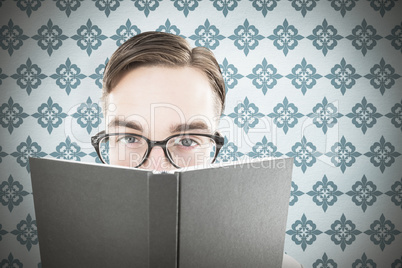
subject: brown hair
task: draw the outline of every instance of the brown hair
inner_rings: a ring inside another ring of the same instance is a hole
[[[169,33],[159,32],[144,32],[131,38],[121,45],[113,54],[105,68],[103,79],[103,92],[102,99],[104,103],[104,108],[107,107],[106,100],[108,95],[126,72],[140,66],[149,66],[194,67],[202,71],[207,77],[212,89],[216,96],[216,103],[217,113],[219,116],[223,113],[225,104],[225,84],[218,64],[212,52],[208,49],[204,47],[196,47],[192,49],[188,43],[184,38]]]

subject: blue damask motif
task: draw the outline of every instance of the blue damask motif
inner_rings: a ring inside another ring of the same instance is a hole
[[[383,17],[386,11],[390,11],[395,5],[395,1],[393,0],[380,1],[376,0],[367,0],[370,1],[370,5],[375,11],[379,11],[382,17]]]
[[[2,85],[2,80],[6,79],[8,76],[6,74],[2,73],[2,69],[0,67],[0,85]]]
[[[195,40],[195,45],[198,46],[203,46],[208,48],[212,50],[216,48],[220,43],[219,41],[224,39],[225,37],[224,36],[219,34],[220,31],[214,25],[210,25],[208,18],[203,25],[200,25],[195,31],[195,35],[191,35],[189,39]]]
[[[391,89],[392,87],[395,83],[395,79],[397,79],[401,77],[400,75],[395,73],[395,69],[389,64],[385,64],[385,62],[383,58],[382,58],[380,62],[380,64],[375,64],[370,70],[370,74],[365,75],[364,77],[368,79],[370,79],[370,84],[376,89],[380,89],[381,94],[383,95],[385,91],[385,89]]]
[[[356,152],[356,147],[350,142],[346,142],[346,140],[344,136],[343,135],[340,142],[336,142],[331,148],[331,152],[326,153],[325,155],[331,157],[331,161],[336,167],[340,167],[340,168],[343,174],[344,173],[347,167],[351,167],[355,162],[357,157],[361,156],[360,152]]]
[[[32,13],[32,11],[37,11],[41,6],[41,2],[45,1],[43,0],[17,0],[17,7],[22,11],[26,11],[26,12],[29,18]]]
[[[334,49],[337,44],[337,41],[341,40],[343,38],[342,36],[337,34],[338,31],[332,25],[328,25],[328,24],[325,18],[322,24],[323,25],[318,25],[313,31],[313,35],[311,35],[307,37],[308,39],[313,41],[313,45],[318,49],[316,50],[321,50],[325,57],[326,55],[329,49],[330,50]]]
[[[381,136],[380,142],[375,142],[370,148],[370,152],[368,152],[364,154],[365,156],[370,157],[370,162],[376,167],[380,167],[381,172],[383,173],[386,167],[390,167],[395,161],[395,158],[401,155],[401,154],[395,151],[395,147],[389,142],[386,142],[383,136]]]
[[[253,73],[246,76],[248,77],[246,78],[253,79],[253,85],[258,89],[262,89],[263,94],[265,95],[268,89],[272,89],[277,83],[277,79],[279,79],[283,77],[283,76],[277,73],[277,69],[271,64],[267,64],[267,60],[264,58],[262,62],[262,64],[257,64],[253,69]]]
[[[66,141],[61,143],[56,147],[56,151],[51,153],[50,155],[57,158],[57,159],[61,159],[77,161],[81,161],[81,157],[87,156],[85,155],[87,154],[81,151],[81,147],[75,142],[71,142],[71,138],[67,136]]]
[[[331,2],[331,6],[335,9],[333,10],[340,11],[342,16],[343,17],[344,17],[346,13],[346,11],[350,11],[355,7],[356,3],[359,0],[330,0]]]
[[[329,230],[325,231],[326,234],[331,235],[331,239],[336,245],[340,245],[340,246],[343,252],[344,251],[346,247],[346,245],[351,245],[356,239],[356,235],[362,234],[360,230],[356,230],[356,225],[350,220],[346,220],[346,218],[344,214],[343,213],[340,219],[341,220],[337,220],[332,224],[331,225],[331,230]]]
[[[17,128],[23,123],[23,119],[28,117],[29,115],[23,112],[23,107],[18,104],[19,103],[14,103],[13,99],[10,97],[7,103],[3,103],[0,108],[0,123],[4,129],[6,127],[11,135],[15,127],[16,128]]]
[[[247,153],[248,156],[255,158],[278,157],[279,157],[283,155],[283,154],[277,151],[277,148],[272,142],[268,142],[268,141],[265,135],[264,136],[261,142],[257,142],[252,148],[252,152]]]
[[[101,119],[103,116],[101,111],[101,107],[96,103],[92,103],[92,101],[90,97],[89,96],[86,102],[87,103],[83,103],[78,107],[77,112],[72,115],[73,117],[77,119],[77,123],[83,128],[87,128],[86,129],[89,135],[91,133],[92,129],[98,127],[102,121]]]
[[[183,11],[183,12],[186,18],[187,17],[189,13],[189,11],[194,11],[198,6],[198,2],[202,0],[171,0],[174,1],[174,5],[178,11]]]
[[[56,6],[58,7],[60,11],[65,11],[68,18],[70,16],[71,12],[72,11],[76,11],[81,5],[80,1],[81,2],[85,0],[53,0],[56,1]]]
[[[352,31],[352,35],[349,35],[345,38],[352,41],[352,45],[354,46],[356,50],[361,50],[361,51],[364,57],[369,49],[370,50],[371,50],[376,46],[378,39],[379,41],[382,37],[376,34],[377,30],[372,26],[367,24],[366,20],[364,18],[361,25],[357,25]]]
[[[349,64],[345,64],[347,63],[343,57],[340,64],[336,64],[331,70],[331,74],[326,75],[325,77],[329,79],[331,79],[331,83],[336,89],[340,89],[343,96],[345,94],[346,90],[347,89],[351,89],[355,84],[357,78],[358,80],[361,76],[358,74],[356,74],[356,69],[351,66],[353,65]]]
[[[238,127],[243,128],[246,133],[248,133],[249,128],[254,128],[259,122],[259,118],[263,118],[264,114],[258,112],[259,108],[253,103],[249,103],[249,101],[247,97],[246,97],[243,103],[239,103],[234,109],[234,113],[229,114],[228,116],[235,119],[234,122]]]
[[[258,11],[262,11],[263,16],[266,17],[268,11],[273,11],[273,9],[277,6],[277,2],[281,1],[279,0],[249,0],[253,2],[253,7]]]
[[[7,259],[3,259],[0,263],[0,267],[20,268],[23,268],[23,264],[18,260],[20,259],[14,259],[14,256],[10,252]]]
[[[254,50],[258,45],[260,41],[265,38],[263,36],[258,34],[259,30],[253,25],[249,25],[249,23],[247,19],[246,19],[243,25],[239,25],[234,31],[234,35],[229,36],[229,39],[234,41],[235,46],[240,50],[243,50],[244,54],[247,56],[250,50]]]
[[[301,168],[304,174],[307,168],[308,167],[312,167],[313,165],[316,161],[316,157],[318,157],[322,155],[322,154],[316,151],[316,146],[311,142],[307,142],[306,137],[305,139],[304,135],[300,142],[294,143],[296,144],[292,146],[292,152],[286,153],[286,155],[290,157],[294,157],[294,165],[297,167],[301,167]]]
[[[120,26],[116,31],[116,34],[110,37],[112,39],[116,41],[116,45],[119,46],[121,45],[130,38],[141,33],[140,29],[136,26],[131,24],[131,21],[128,19],[125,25]]]
[[[224,58],[224,60],[222,64],[219,64],[225,83],[225,90],[227,94],[228,90],[229,89],[233,89],[238,83],[238,79],[244,78],[243,77],[243,75],[239,74],[238,75],[238,70],[233,64],[229,64],[226,58]]]
[[[323,181],[317,181],[315,185],[313,187],[313,191],[311,191],[307,192],[308,195],[313,197],[313,201],[315,202],[317,206],[321,206],[325,213],[328,207],[329,206],[333,206],[337,201],[337,197],[342,195],[344,193],[340,191],[339,192],[337,185],[332,181],[328,181],[328,180],[325,174],[322,180]]]
[[[321,128],[324,134],[326,134],[328,128],[332,128],[336,123],[337,125],[337,119],[343,116],[342,114],[338,112],[338,110],[335,106],[334,104],[330,103],[329,104],[325,96],[322,102],[323,103],[317,103],[315,107],[313,109],[313,113],[309,113],[307,116],[311,118],[313,118],[313,122],[316,126],[317,128]]]
[[[210,0],[213,1],[213,6],[219,11],[223,11],[224,16],[226,17],[229,11],[233,11],[238,5],[238,3],[237,2],[241,0]]]
[[[92,0],[95,1],[95,5],[100,11],[104,11],[106,16],[108,17],[109,16],[111,11],[116,11],[116,10],[120,5],[120,1],[123,1],[121,0]]]
[[[14,157],[16,157],[17,163],[22,167],[26,167],[27,172],[30,172],[29,163],[29,157],[37,157],[35,158],[43,157],[47,155],[47,153],[43,152],[41,146],[36,142],[32,142],[32,140],[30,136],[28,136],[26,142],[22,142],[18,145],[16,149],[17,151],[10,154]]]
[[[171,25],[171,24],[168,18],[164,25],[159,26],[159,28],[155,30],[161,32],[165,32],[180,36],[180,37],[185,38],[185,36],[181,35],[180,34],[180,29],[175,25]]]
[[[397,50],[400,50],[402,54],[402,23],[401,21],[401,25],[397,25],[391,30],[391,34],[385,37],[387,39],[391,41],[391,45]]]
[[[274,41],[274,46],[279,50],[283,50],[283,52],[285,56],[287,55],[289,50],[293,50],[298,44],[298,40],[299,41],[304,38],[303,36],[299,35],[298,36],[298,31],[293,25],[289,25],[287,19],[285,19],[283,23],[283,25],[278,25],[276,29],[274,31],[274,35],[267,36],[269,37],[267,38]]]
[[[387,191],[385,194],[391,197],[391,201],[397,206],[400,206],[402,210],[402,177],[400,181],[396,181],[391,187],[391,191]]]
[[[14,207],[14,206],[18,206],[23,200],[23,197],[28,195],[29,193],[28,192],[23,190],[23,186],[17,181],[14,181],[13,177],[10,175],[7,181],[3,181],[0,185],[0,201],[3,206],[7,206],[11,213]]]
[[[63,120],[63,119],[67,117],[67,114],[62,112],[62,108],[59,104],[55,103],[53,103],[53,100],[49,96],[47,103],[42,103],[40,107],[38,107],[37,111],[39,112],[32,114],[33,117],[38,119],[37,121],[41,126],[42,128],[46,128],[49,134],[51,134],[53,129],[58,127],[62,124]]]
[[[6,230],[2,229],[2,224],[0,224],[0,242],[2,240],[2,236],[6,235],[8,232]],[[2,265],[1,267],[3,267]]]
[[[67,58],[66,63],[61,65],[56,69],[56,73],[51,75],[50,77],[54,79],[56,79],[56,83],[61,89],[65,89],[68,96],[70,94],[71,90],[77,88],[80,84],[81,83],[80,79],[84,79],[87,75],[81,74],[81,69],[75,64],[71,64],[71,62],[69,58]]]
[[[311,220],[307,220],[305,214],[303,214],[301,220],[298,220],[292,224],[291,228],[293,229],[286,231],[287,234],[292,236],[292,240],[296,245],[300,245],[304,252],[308,245],[312,245],[315,240],[316,242],[316,236],[321,234],[322,232],[320,230],[316,229],[316,224]]]
[[[135,2],[135,7],[140,11],[144,11],[145,16],[148,17],[150,11],[155,11],[158,6],[159,6],[159,2],[163,0],[131,0]]]
[[[379,245],[382,251],[383,251],[386,245],[390,245],[395,239],[395,236],[401,233],[399,230],[395,229],[395,225],[389,220],[386,220],[384,214],[382,214],[380,218],[380,220],[375,220],[370,226],[370,230],[365,231],[364,233],[368,235],[370,235],[370,239],[375,245]]]
[[[83,50],[87,50],[86,51],[89,57],[90,56],[93,50],[97,50],[101,45],[103,39],[104,41],[107,37],[104,35],[102,35],[102,31],[98,26],[94,25],[92,25],[92,23],[90,19],[88,19],[87,24],[82,26],[77,30],[77,34],[72,36],[71,38],[77,41],[77,45]]]
[[[308,11],[312,11],[315,6],[316,8],[316,2],[319,0],[290,0],[288,1],[292,1],[292,7],[297,11],[301,11],[301,12],[304,18],[307,12]]]
[[[303,58],[301,64],[297,64],[293,69],[292,67],[292,74],[286,75],[287,79],[292,79],[292,83],[295,87],[297,89],[301,89],[301,90],[304,96],[307,90],[308,89],[312,89],[313,87],[316,83],[316,79],[320,79],[322,77],[321,75],[316,73],[316,68],[314,68],[312,64],[307,64],[305,58]]]
[[[391,268],[398,268],[402,267],[402,256],[400,259],[396,259],[391,265]]]
[[[367,103],[367,101],[365,97],[364,96],[361,103],[357,103],[352,109],[352,113],[347,114],[346,116],[350,118],[352,118],[352,122],[357,128],[361,128],[361,129],[364,135],[365,134],[367,130],[367,128],[371,128],[377,123],[377,119],[381,117],[382,116],[381,114],[376,112],[377,108],[371,103]]]
[[[97,152],[93,152],[89,154],[91,157],[95,158],[95,163],[100,163],[100,164],[104,163],[100,160],[98,155]],[[108,162],[107,160],[106,162]]]
[[[102,84],[104,72],[106,65],[109,60],[109,58],[108,57],[105,61],[105,63],[103,64],[97,65],[99,66],[95,69],[95,73],[90,75],[89,77],[95,80],[95,83],[101,90],[103,85]]]
[[[298,187],[292,180],[291,185],[291,190],[289,206],[293,206],[294,204],[298,202],[298,197],[303,195],[305,193],[299,190],[298,191]]]
[[[362,181],[357,181],[352,187],[352,191],[350,191],[346,192],[346,194],[352,197],[352,201],[358,206],[362,208],[363,212],[365,212],[367,208],[367,206],[371,206],[377,201],[377,197],[381,195],[383,193],[377,190],[377,186],[371,181],[367,181],[367,179],[365,175],[364,174],[361,180]]]
[[[313,268],[337,268],[337,264],[333,259],[329,259],[326,253],[324,252],[322,259],[317,259],[313,264]]]
[[[365,253],[364,252],[361,258],[362,259],[356,259],[356,261],[352,264],[352,268],[364,268],[362,267],[369,268],[376,268],[377,266],[375,262],[371,259],[368,259]]]
[[[2,162],[2,158],[6,157],[8,154],[7,153],[2,151],[2,147],[0,145],[0,164]]]
[[[242,154],[244,153],[238,151],[238,147],[232,142],[228,142],[228,140],[226,136],[224,138],[224,145],[221,149],[217,157],[216,162],[216,163],[225,162],[229,162],[236,161],[245,154]]]
[[[52,21],[49,18],[47,25],[43,25],[38,31],[37,35],[32,36],[33,39],[38,41],[37,43],[43,51],[45,49],[50,57],[54,49],[55,50],[56,50],[60,48],[60,47],[63,43],[62,41],[66,40],[68,38],[67,36],[62,34],[62,30],[57,25],[53,25]]]
[[[31,216],[29,213],[26,219],[27,220],[22,220],[17,224],[16,229],[11,232],[12,234],[17,236],[17,240],[22,244],[20,245],[26,245],[26,249],[27,248],[29,252],[32,246],[33,245],[37,245],[38,243],[37,229],[36,220],[32,220]]]
[[[8,25],[3,25],[0,29],[0,46],[1,46],[3,50],[7,50],[10,56],[13,54],[14,50],[18,50],[23,44],[23,41],[29,38],[29,37],[23,34],[23,30],[17,25],[14,25],[13,21],[10,19],[8,23]]]
[[[303,116],[303,114],[299,113],[297,108],[293,103],[289,103],[287,97],[285,97],[283,101],[283,103],[278,103],[274,108],[273,113],[268,114],[268,117],[273,118],[274,118],[274,122],[277,127],[282,128],[283,128],[284,133],[287,134],[289,128],[293,128],[298,122],[298,118],[304,117]]]
[[[19,85],[21,89],[25,89],[29,96],[30,94],[33,88],[34,89],[38,88],[41,84],[41,80],[46,78],[47,76],[46,75],[41,73],[41,68],[39,68],[37,64],[32,64],[32,63],[29,57],[26,63],[27,64],[22,64],[18,67],[16,71],[17,73],[10,76],[14,79],[16,79],[17,84]]]

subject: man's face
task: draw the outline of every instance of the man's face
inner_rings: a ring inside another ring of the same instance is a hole
[[[182,133],[196,133],[213,134],[216,130],[218,120],[216,112],[215,97],[207,78],[199,69],[188,67],[169,67],[154,66],[150,67],[140,67],[132,70],[125,74],[108,96],[108,104],[106,118],[106,133],[130,133],[139,134],[155,141],[161,141],[172,135]],[[135,145],[134,139],[124,139],[124,145],[121,141],[117,144],[117,136],[113,143],[110,139],[110,145],[115,148],[109,155],[110,163],[115,165],[130,166],[135,166],[139,155],[129,154],[127,148],[136,146],[145,149],[147,144]],[[175,168],[166,157],[161,147],[157,146],[151,150],[148,158],[140,168],[159,170],[170,170]],[[182,144],[182,140],[175,140],[171,142],[177,144]],[[188,144],[188,140],[183,141]]]

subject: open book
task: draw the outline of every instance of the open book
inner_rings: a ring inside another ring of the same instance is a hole
[[[293,158],[259,159],[248,162],[221,163],[205,168],[190,168],[160,173],[147,170],[60,160],[30,158],[31,175],[42,267],[165,267],[195,268],[200,267],[281,267],[283,255],[286,223],[290,193],[293,162]]]

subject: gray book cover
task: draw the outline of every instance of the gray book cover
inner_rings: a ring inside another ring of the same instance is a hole
[[[244,163],[232,163],[200,169],[192,169],[178,170],[171,173],[157,173],[146,170],[58,160],[30,158],[32,184],[42,267],[181,267],[281,267],[282,262],[288,206],[290,194],[293,158],[265,159]]]

